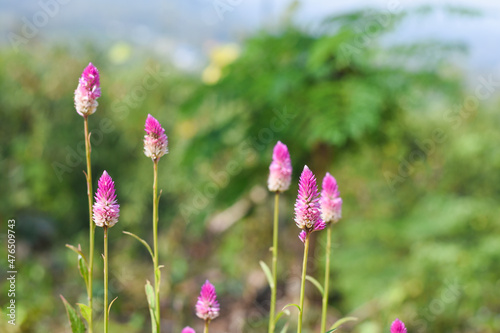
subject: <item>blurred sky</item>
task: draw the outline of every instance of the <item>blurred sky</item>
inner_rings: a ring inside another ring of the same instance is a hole
[[[189,70],[196,70],[203,66],[208,49],[215,44],[239,41],[250,33],[263,26],[270,28],[278,23],[291,0],[151,0],[128,2],[113,0],[104,1],[92,0],[1,0],[0,5],[0,29],[2,33],[1,47],[12,47],[12,32],[23,38],[20,49],[34,41],[45,43],[58,42],[77,46],[82,39],[98,42],[108,48],[127,45],[132,49],[148,49],[159,55],[171,58],[179,67]],[[453,1],[387,0],[352,0],[348,2],[317,0],[307,0],[300,3],[297,20],[301,23],[312,27],[327,15],[368,7],[387,11],[397,4],[399,9],[404,10],[427,4],[440,8],[450,5],[478,9],[484,13],[482,17],[466,17],[445,15],[443,10],[438,10],[428,17],[407,22],[397,33],[396,39],[413,41],[430,37],[453,41],[465,41],[470,47],[470,53],[465,66],[472,72],[489,72],[492,68],[500,69],[500,0],[457,0]]]

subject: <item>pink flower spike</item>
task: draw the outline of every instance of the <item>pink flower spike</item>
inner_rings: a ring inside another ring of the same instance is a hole
[[[158,160],[164,155],[168,153],[168,139],[163,128],[162,128],[160,123],[152,116],[149,113],[145,123],[145,130],[147,134],[144,137],[144,152],[146,156],[151,158],[153,161]]]
[[[196,333],[194,329],[188,326],[184,328],[181,333]]]
[[[112,179],[105,170],[98,182],[98,188],[95,197],[95,202],[93,208],[93,219],[95,224],[100,227],[105,227],[103,226],[112,227],[118,222],[119,214],[119,204],[117,203],[114,184]]]
[[[292,168],[290,156],[287,146],[279,141],[278,141],[273,150],[272,162],[269,168],[270,171],[268,179],[268,187],[271,192],[282,192],[286,191],[289,187],[291,182]]]
[[[217,297],[216,293],[215,288],[207,279],[205,283],[202,287],[200,295],[196,304],[196,315],[203,320],[208,321],[215,319],[219,316],[220,308],[219,304],[216,298]]]
[[[335,223],[339,221],[341,217],[342,207],[342,201],[336,180],[330,173],[326,173],[326,174],[323,180],[322,187],[320,203],[321,203],[321,216],[323,220],[328,224],[332,222]]]
[[[98,69],[91,63],[84,69],[81,77],[80,77],[78,86],[75,92],[75,106],[76,110],[80,115],[85,117],[94,113],[98,105],[97,100],[101,95],[100,81]]]
[[[300,177],[298,194],[295,206],[295,221],[297,226],[309,233],[318,230],[322,230],[321,225],[322,221],[320,215],[319,195],[315,176],[306,165]]]
[[[398,319],[395,319],[391,326],[391,333],[407,333],[407,330],[403,322]]]

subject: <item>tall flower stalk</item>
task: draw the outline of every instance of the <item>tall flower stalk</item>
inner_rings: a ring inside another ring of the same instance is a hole
[[[93,218],[95,225],[103,228],[104,232],[104,314],[104,332],[108,333],[109,314],[108,301],[108,264],[109,260],[108,251],[108,229],[115,225],[118,221],[119,215],[119,204],[117,203],[114,183],[112,179],[105,170],[98,182],[98,189],[95,196],[95,203],[93,207]]]
[[[278,141],[273,150],[272,162],[269,168],[270,171],[268,179],[268,188],[271,192],[275,192],[274,214],[273,231],[272,262],[272,276],[273,282],[270,287],[271,289],[271,299],[269,319],[268,332],[273,333],[275,329],[275,315],[276,307],[277,285],[277,272],[278,250],[278,230],[279,208],[279,197],[280,193],[286,191],[289,187],[291,182],[292,168],[290,156],[287,146]]]
[[[144,152],[146,156],[151,158],[153,162],[153,243],[153,255],[154,275],[155,281],[154,285],[155,301],[155,305],[154,310],[155,314],[156,328],[157,332],[161,332],[160,321],[160,271],[159,264],[158,241],[158,206],[159,202],[158,191],[158,162],[160,158],[168,152],[168,139],[160,123],[152,116],[149,113],[145,123],[146,134],[144,137]]]
[[[93,195],[92,184],[91,159],[91,151],[90,136],[88,126],[88,116],[95,113],[98,104],[97,100],[101,95],[99,72],[95,66],[90,63],[84,70],[79,80],[79,84],[75,92],[75,96],[74,100],[77,113],[83,117],[84,121],[84,129],[87,171],[86,176],[89,214],[89,255],[87,267],[88,273],[88,277],[86,281],[86,286],[89,305],[90,310],[88,314],[88,325],[89,333],[93,333],[93,266],[94,248],[95,226],[92,217]]]
[[[204,329],[204,333],[208,333],[208,328],[211,321],[219,316],[220,310],[220,306],[218,302],[215,288],[207,279],[205,283],[201,288],[201,291],[196,304],[196,315],[205,322]]]
[[[325,228],[325,224],[320,217],[321,213],[320,210],[319,195],[315,176],[307,166],[305,166],[299,180],[299,187],[297,199],[295,205],[295,223],[302,230],[298,237],[304,244],[304,252],[301,282],[301,287],[299,305],[300,309],[298,318],[297,333],[301,333],[304,309],[304,303],[305,285],[307,266],[310,236],[312,232],[321,230]]]
[[[331,241],[331,237],[332,229],[331,225],[338,222],[341,217],[342,201],[336,180],[330,173],[326,173],[322,183],[322,189],[320,202],[321,206],[321,214],[322,220],[326,223],[327,231],[327,242],[325,252],[325,275],[323,291],[321,328],[321,332],[326,332],[326,324],[327,314],[328,298],[330,271]]]

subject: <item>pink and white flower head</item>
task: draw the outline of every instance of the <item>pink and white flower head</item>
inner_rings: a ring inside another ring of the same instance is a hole
[[[339,221],[341,217],[342,207],[342,201],[336,180],[331,174],[327,172],[323,180],[322,185],[321,197],[320,201],[321,207],[321,216],[323,221],[328,224],[335,223]]]
[[[97,98],[101,97],[101,90],[100,86],[99,73],[96,67],[91,63],[84,69],[81,77],[80,77],[78,86],[75,92],[75,106],[76,110],[80,115],[85,117],[94,113],[98,105]]]
[[[295,224],[304,231],[298,237],[304,242],[310,233],[324,229],[326,225],[322,220],[320,216],[321,214],[319,200],[319,195],[315,176],[306,165],[300,177],[298,194],[295,206]]]
[[[403,322],[398,319],[395,319],[391,326],[391,333],[407,333],[407,330]]]
[[[196,333],[194,329],[188,326],[184,328],[181,333]]]
[[[149,113],[145,123],[145,130],[147,134],[144,137],[144,152],[146,156],[151,158],[153,161],[158,160],[164,155],[168,153],[168,139],[163,128],[162,128],[160,123],[152,116]]]
[[[216,293],[215,288],[207,279],[205,283],[201,288],[201,292],[196,305],[196,315],[200,318],[206,321],[211,321],[219,316],[220,308],[219,304],[216,298],[217,297]]]
[[[292,170],[290,155],[287,146],[279,141],[278,142],[273,149],[273,153],[272,162],[269,168],[270,171],[268,179],[268,187],[271,192],[282,192],[286,191],[289,187],[291,182]]]
[[[100,227],[112,227],[118,222],[119,214],[119,204],[117,203],[114,183],[112,179],[105,170],[98,182],[98,188],[95,195],[95,202],[93,208],[93,219],[96,225]]]

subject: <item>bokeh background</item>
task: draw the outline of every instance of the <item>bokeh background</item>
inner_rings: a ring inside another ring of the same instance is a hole
[[[121,211],[120,221],[110,232],[110,287],[112,298],[119,296],[112,309],[110,332],[149,332],[149,317],[144,291],[145,280],[152,279],[152,266],[144,247],[121,231],[131,231],[151,241],[152,163],[142,152],[143,124],[149,112],[161,121],[169,138],[170,153],[160,161],[160,259],[165,266],[162,283],[162,324],[165,332],[178,332],[187,324],[200,331],[202,323],[193,313],[200,285],[208,278],[217,287],[222,315],[211,324],[213,332],[266,332],[269,291],[258,260],[270,261],[273,201],[266,184],[273,145],[279,140],[289,145],[294,169],[292,188],[281,196],[280,218],[279,307],[297,301],[303,248],[292,216],[299,174],[306,163],[321,180],[327,170],[337,178],[344,203],[342,220],[335,226],[330,294],[329,323],[347,315],[360,318],[341,327],[340,332],[371,333],[388,332],[390,323],[399,316],[411,332],[500,333],[500,226],[498,221],[500,192],[500,98],[500,5],[494,1],[355,1],[342,4],[319,1],[152,1],[131,3],[65,0],[19,1],[5,0],[0,3],[0,115],[0,175],[1,261],[0,332],[70,332],[60,293],[73,304],[85,301],[85,289],[77,269],[75,256],[64,244],[80,245],[88,252],[88,223],[82,119],[73,108],[73,93],[82,70],[90,61],[100,69],[102,92],[97,112],[90,117],[94,183],[105,168],[115,180]],[[6,242],[7,219],[17,220],[17,326],[7,325]],[[305,332],[319,332],[320,295],[310,283],[307,288]],[[316,233],[313,242],[308,273],[322,282],[324,234]],[[103,291],[101,262],[96,254],[95,297],[99,309]],[[278,323],[295,328],[296,312]],[[102,252],[102,230],[96,230],[97,254]]]

